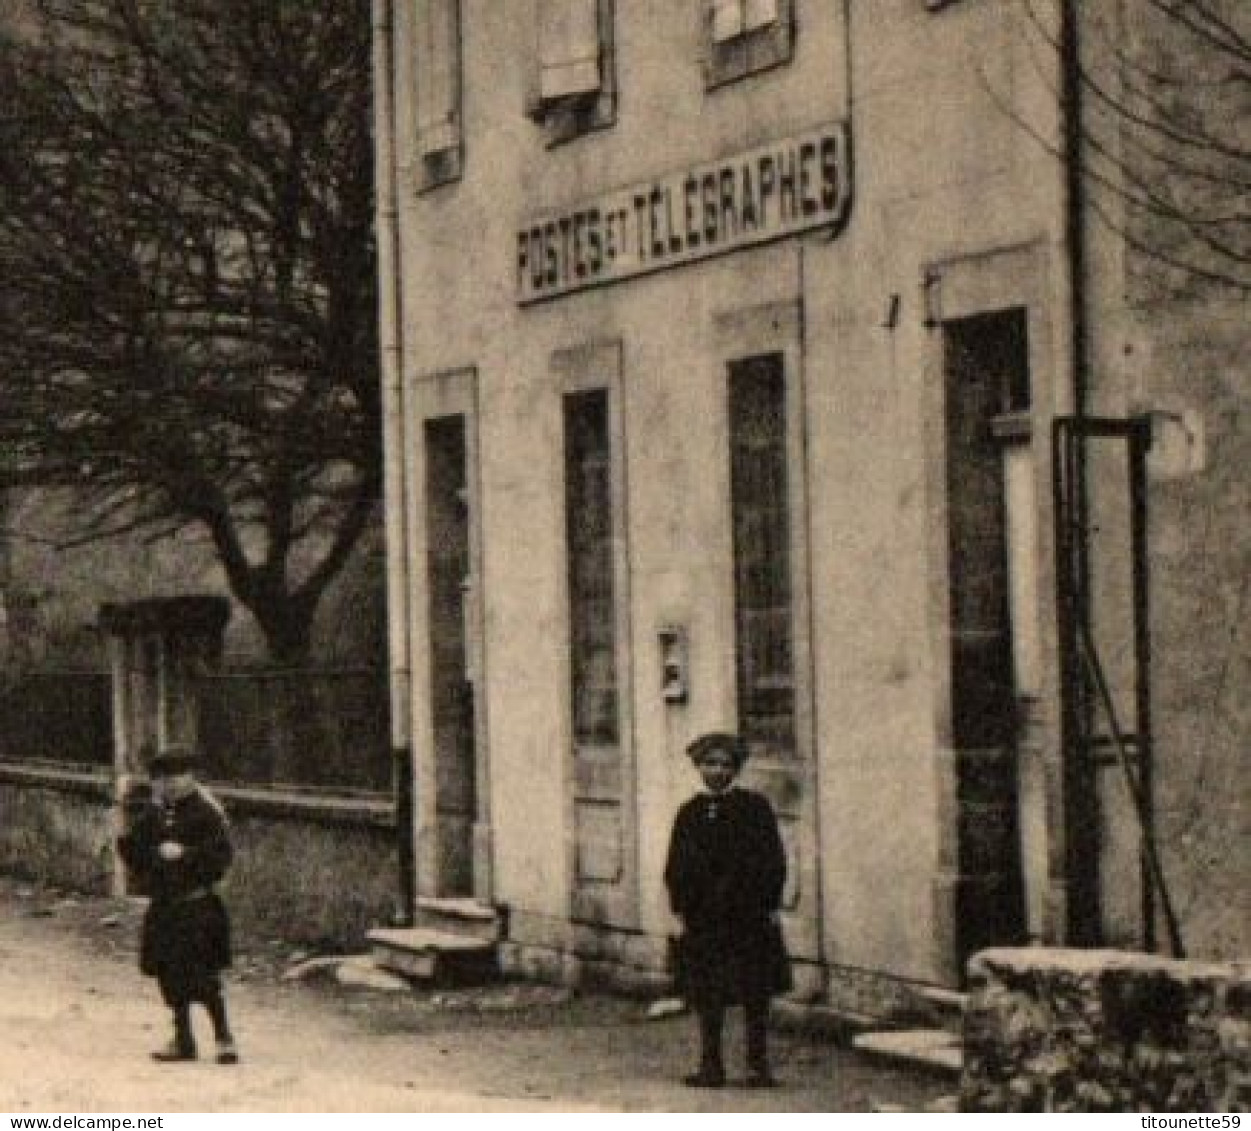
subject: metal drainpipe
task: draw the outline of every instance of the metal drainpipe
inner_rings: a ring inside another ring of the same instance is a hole
[[[800,518],[806,525],[805,533],[807,588],[809,699],[813,797],[816,906],[816,955],[823,966],[827,960],[826,894],[828,882],[824,867],[825,851],[822,820],[821,771],[819,752],[819,708],[815,677],[817,636],[812,588],[812,570],[811,504],[809,500],[808,512]],[[843,54],[845,111],[848,147],[846,158],[851,164],[850,200],[847,205],[847,213],[829,235],[828,243],[847,229],[855,196],[854,135],[852,121],[853,99],[853,69],[852,0],[834,0],[834,9],[841,9],[841,23],[844,40]],[[797,262],[800,303],[799,349],[802,371],[808,372],[808,280],[805,245],[802,239],[798,243]],[[808,455],[808,420],[809,382],[803,384],[804,411],[803,436],[804,472],[806,478]]]
[[[1086,198],[1083,168],[1082,60],[1078,0],[1059,0],[1058,58],[1063,167],[1063,269],[1066,274],[1070,336],[1069,370],[1072,390],[1072,415],[1078,422],[1088,415],[1089,388],[1088,255],[1085,226]],[[1092,706],[1076,663],[1068,674],[1065,732],[1062,737],[1064,764],[1065,873],[1070,898],[1066,926],[1067,941],[1079,945],[1095,945],[1099,936],[1097,891],[1089,875],[1095,846],[1091,834],[1093,782],[1088,781],[1083,751],[1075,749],[1076,732],[1089,733]],[[1089,487],[1085,449],[1079,442],[1075,449],[1073,469],[1076,502],[1074,529],[1070,532],[1075,541],[1079,592],[1088,596],[1090,576],[1089,527]],[[1085,619],[1090,611],[1085,606],[1070,609],[1070,617]]]
[[[397,924],[411,924],[415,908],[416,890],[414,836],[414,775],[411,740],[406,495],[402,457],[403,437],[402,333],[399,283],[400,259],[397,206],[393,88],[393,12],[390,0],[372,0],[372,34],[375,146],[375,204],[379,289],[379,350],[383,399],[384,485],[386,540],[389,672],[393,777],[396,807],[398,886]]]
[[[1072,373],[1075,415],[1080,418],[1087,414],[1088,390],[1087,364],[1089,337],[1086,285],[1087,277],[1087,251],[1085,233],[1085,193],[1082,164],[1083,156],[1082,77],[1078,15],[1075,0],[1061,0],[1060,56],[1065,194],[1065,233],[1070,285],[1070,314],[1072,330]]]

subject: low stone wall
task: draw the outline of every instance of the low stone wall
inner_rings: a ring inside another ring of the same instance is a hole
[[[235,863],[222,887],[238,929],[247,935],[338,949],[364,948],[367,930],[390,922],[399,899],[393,804],[385,798],[339,797],[213,786],[230,816],[236,853]],[[112,775],[0,763],[0,871],[67,889],[103,893],[111,888],[113,873]]]
[[[1116,951],[1023,948],[985,950],[970,961],[970,995],[965,1017],[961,1110],[973,1112],[1242,1112],[1251,1104],[1251,971],[1242,964],[1205,964]]]
[[[85,892],[104,893],[109,890],[112,876],[111,821],[112,778],[108,772],[72,771],[0,763],[0,870],[20,878]]]
[[[341,799],[219,787],[216,791],[230,815],[236,859],[223,889],[236,922],[256,934],[331,949],[362,949],[368,930],[391,923],[399,897],[393,805],[387,800]]]

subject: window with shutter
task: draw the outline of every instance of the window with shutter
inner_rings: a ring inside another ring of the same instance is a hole
[[[556,144],[613,124],[615,117],[615,64],[613,46],[613,0],[539,0],[538,45],[535,81],[527,106],[529,115],[543,127],[548,144]]]
[[[460,177],[462,149],[459,0],[418,0],[415,10],[414,35],[416,83],[416,145],[419,158],[418,187],[422,189]]]
[[[704,0],[705,78],[710,89],[788,62],[792,55],[794,33],[793,0]]]

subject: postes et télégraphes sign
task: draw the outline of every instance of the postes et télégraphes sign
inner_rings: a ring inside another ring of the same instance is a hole
[[[774,240],[811,229],[841,223],[848,209],[851,182],[846,122],[837,122],[711,163],[617,189],[562,211],[541,214],[528,220],[517,233],[517,301],[524,305],[592,286],[612,282]]]

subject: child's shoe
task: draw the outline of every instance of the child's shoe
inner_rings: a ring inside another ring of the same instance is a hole
[[[152,1060],[163,1063],[189,1061],[197,1059],[197,1051],[194,1044],[174,1038],[166,1045],[152,1052]]]
[[[216,1060],[219,1065],[233,1065],[239,1063],[239,1054],[233,1039],[227,1038],[217,1042]]]

